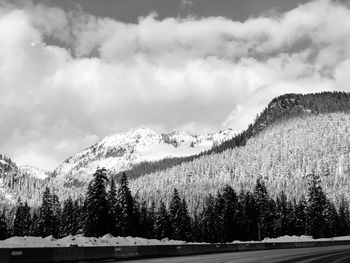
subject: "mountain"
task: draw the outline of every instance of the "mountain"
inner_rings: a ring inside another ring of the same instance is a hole
[[[173,188],[177,187],[181,195],[185,196],[191,210],[198,208],[206,195],[210,193],[215,194],[228,183],[239,192],[241,188],[251,190],[257,178],[262,177],[272,195],[282,190],[292,197],[298,198],[306,192],[309,173],[316,173],[320,175],[324,189],[333,200],[337,201],[340,195],[345,195],[349,200],[350,156],[350,94],[341,92],[327,92],[317,94],[287,94],[273,99],[251,125],[245,131],[238,133],[230,129],[211,135],[193,135],[181,132],[174,132],[167,134],[159,134],[149,129],[139,129],[107,137],[81,152],[67,159],[47,178],[43,180],[24,172],[7,159],[1,158],[0,168],[1,186],[0,195],[16,197],[20,196],[35,204],[39,203],[43,187],[48,186],[63,199],[69,196],[78,197],[85,194],[87,184],[97,167],[105,167],[110,171],[110,175],[117,177],[119,172],[125,170],[131,180],[130,185],[134,194],[138,195],[140,199],[169,202]]]
[[[38,178],[36,179],[44,180],[50,176],[49,172],[43,170],[39,168],[28,165],[22,165],[24,166],[20,166],[19,169],[22,174],[25,174],[31,177]]]
[[[36,204],[40,202],[41,198],[41,194],[43,189],[48,183],[48,173],[47,173],[40,169],[28,166],[24,166],[20,167],[9,158],[5,156],[0,154],[0,203],[7,204],[15,204],[19,197],[23,200],[28,200],[30,204]]]
[[[158,161],[167,158],[172,158],[196,155],[234,137],[238,132],[231,129],[226,129],[215,134],[201,135],[194,135],[178,131],[167,134],[160,134],[150,129],[144,128],[133,130],[128,132],[109,136],[81,152],[69,158],[56,168],[53,174],[55,181],[62,183],[67,187],[72,186],[76,187],[86,185],[89,180],[98,167],[104,167],[113,174],[129,169],[138,164],[145,162]]]
[[[325,113],[323,114],[338,112],[350,112],[350,93],[342,92],[323,92],[321,93],[299,94],[287,94],[274,98],[260,114],[259,114],[254,122],[248,126],[246,130],[229,140],[225,141],[221,144],[212,148],[206,154],[223,152],[225,150],[237,147],[244,146],[248,139],[258,134],[267,127],[273,124],[273,123],[287,121],[294,117],[312,114],[318,114]]]
[[[178,190],[181,196],[185,196],[192,212],[201,207],[204,199],[208,194],[215,194],[227,184],[231,185],[239,193],[241,189],[252,190],[258,177],[264,178],[269,192],[274,197],[282,190],[290,197],[299,199],[301,195],[307,193],[309,175],[313,173],[320,175],[323,189],[332,200],[337,202],[343,194],[350,201],[350,112],[336,112],[314,114],[310,113],[285,119],[281,121],[270,124],[246,142],[244,146],[229,148],[222,152],[201,156],[189,162],[161,171],[142,176],[130,182],[131,187],[133,192],[138,194],[139,198],[149,202],[162,200],[166,203],[170,202],[171,194],[175,186]]]

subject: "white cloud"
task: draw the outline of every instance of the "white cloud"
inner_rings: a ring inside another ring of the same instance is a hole
[[[170,18],[159,20],[154,13],[140,18],[138,24],[127,24],[108,18],[100,18],[78,11],[67,12],[62,9],[30,4],[18,7],[4,3],[0,4],[0,116],[0,150],[19,162],[32,164],[51,169],[60,161],[94,142],[97,138],[134,127],[147,126],[158,127],[162,132],[181,127],[189,131],[212,132],[228,126],[238,129],[244,129],[272,98],[278,95],[291,92],[313,92],[327,90],[349,90],[350,32],[350,10],[348,6],[321,0],[302,5],[284,14],[278,14],[272,17],[260,17],[239,22],[220,17],[196,18]]]

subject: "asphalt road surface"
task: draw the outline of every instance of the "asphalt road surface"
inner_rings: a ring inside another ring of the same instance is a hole
[[[116,263],[124,262],[127,263],[171,263],[244,263],[265,263],[263,262],[272,263],[308,263],[312,262],[323,263],[350,263],[350,245],[344,245],[342,246],[316,247],[310,248],[284,249],[240,252],[224,253],[200,255],[191,256],[173,257],[134,260],[120,261],[116,261]]]

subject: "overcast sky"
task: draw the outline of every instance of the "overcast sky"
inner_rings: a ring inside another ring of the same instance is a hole
[[[0,152],[10,157],[20,165],[28,164],[46,169],[52,169],[66,158],[89,146],[105,136],[139,127],[147,127],[163,132],[179,129],[194,133],[215,132],[224,128],[244,129],[267,104],[273,97],[290,92],[302,93],[335,90],[350,91],[350,7],[343,1],[236,0],[195,0],[191,1],[159,0],[90,0],[0,1]]]

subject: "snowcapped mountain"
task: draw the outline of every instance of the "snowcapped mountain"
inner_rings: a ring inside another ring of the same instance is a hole
[[[81,152],[69,158],[56,168],[53,174],[57,180],[67,182],[86,182],[90,180],[92,175],[98,167],[104,167],[108,170],[115,173],[129,169],[136,164],[147,161],[155,161],[170,157],[184,157],[198,154],[209,149],[222,142],[230,139],[235,136],[238,132],[231,129],[226,129],[215,134],[201,135],[193,135],[183,132],[178,131],[167,134],[160,134],[148,128],[142,128],[123,133],[109,136]]]
[[[27,165],[22,165],[24,166],[20,166],[19,168],[22,174],[25,174],[32,177],[42,180],[46,179],[49,175],[49,173],[39,168]]]

